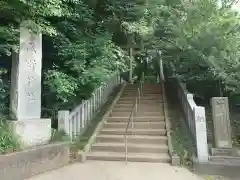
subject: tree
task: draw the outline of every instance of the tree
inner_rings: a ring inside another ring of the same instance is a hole
[[[87,3],[83,1],[47,0],[33,0],[29,1],[21,0],[15,1],[1,1],[1,13],[0,18],[1,22],[0,31],[1,43],[0,54],[2,58],[7,64],[11,64],[11,58],[6,57],[11,55],[11,49],[18,50],[19,32],[19,24],[27,19],[29,27],[33,30],[41,30],[43,35],[43,99],[43,109],[57,109],[63,106],[67,108],[72,108],[83,99],[87,99],[94,89],[105,81],[105,80],[113,71],[126,69],[126,62],[129,58],[121,48],[115,45],[112,41],[112,35],[108,31],[104,23],[98,20],[96,10],[92,8],[92,4]],[[10,73],[10,66],[7,65],[6,70]]]
[[[172,5],[166,4],[155,6],[159,13],[155,17],[155,32],[156,40],[163,52],[164,59],[166,64],[173,63],[177,67],[176,71],[184,81],[191,83],[202,82],[212,82],[218,86],[218,91],[233,92],[239,92],[239,75],[238,71],[239,65],[239,15],[228,6],[219,6],[217,1],[213,0],[200,0],[180,4],[176,6],[176,4]],[[201,87],[199,93],[204,91]]]

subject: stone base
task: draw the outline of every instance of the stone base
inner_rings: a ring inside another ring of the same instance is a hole
[[[22,148],[26,148],[33,147],[41,145],[48,144],[50,139],[51,139],[51,119],[31,119],[27,120],[24,120],[8,121],[10,130],[19,138],[21,145]]]
[[[82,151],[78,151],[80,152],[77,152],[76,157],[76,161],[79,162],[85,162],[86,160],[86,153]]]
[[[240,156],[240,152],[238,148],[212,148],[211,151],[212,156]]]
[[[232,156],[233,154],[233,150],[230,148],[212,148],[211,151],[211,155],[214,156]]]
[[[174,154],[171,158],[171,165],[174,166],[180,166],[181,165],[181,161],[179,156],[175,155]]]
[[[218,175],[222,176],[227,177],[234,180],[239,180],[240,174],[240,170],[239,172],[240,166],[240,161],[238,162],[237,163],[236,157],[226,158],[228,161],[221,159],[217,160],[210,157],[210,161],[205,163],[200,163],[193,159],[193,168],[195,173],[203,175]],[[234,160],[234,162],[229,161],[230,159]]]

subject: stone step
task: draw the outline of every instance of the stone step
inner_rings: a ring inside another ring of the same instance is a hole
[[[234,156],[210,156],[209,159],[210,160],[214,162],[223,163],[235,164],[236,166],[236,164],[240,166],[240,157]]]
[[[151,102],[147,103],[143,103],[141,101],[139,105],[139,103],[137,104],[138,108],[142,109],[147,108],[148,110],[153,109],[162,108],[164,107],[164,104],[162,103],[154,103],[156,102],[150,103]],[[129,103],[119,102],[113,107],[116,108],[129,108],[133,107],[136,103],[135,102]],[[143,110],[146,111],[147,111],[147,110]]]
[[[154,106],[153,107],[149,106],[145,106],[147,105],[143,106],[139,106],[138,104],[138,111],[142,111],[141,112],[145,111],[152,112],[163,111],[163,106],[156,106],[158,107]],[[113,110],[111,111],[114,112],[127,112],[132,111],[132,109],[133,105],[131,106],[121,106],[123,107],[119,106],[115,106]]]
[[[141,87],[143,88],[139,87],[134,87],[128,88],[130,87],[125,87],[124,91],[134,91],[135,90],[136,92],[137,88],[143,89],[141,90],[143,91],[156,92],[161,93],[161,88],[153,88]]]
[[[157,99],[153,100],[140,100],[140,103],[144,105],[145,104],[154,104],[154,105],[163,103],[163,100]],[[135,99],[131,100],[123,100],[119,99],[117,103],[120,104],[134,104],[136,100]]]
[[[146,93],[147,94],[162,94],[162,91],[159,89],[148,89],[144,88],[146,89],[142,88],[144,89],[140,89],[138,90],[144,94]],[[123,93],[126,93],[131,92],[131,93],[139,91],[136,89],[138,88],[134,89],[130,89],[132,90],[126,89],[124,89]]]
[[[141,88],[142,90],[153,91],[161,91],[161,87],[152,87],[142,86],[130,87],[126,86],[124,90],[127,90],[125,91],[130,90],[136,90],[137,88]]]
[[[152,109],[157,108],[161,108],[165,105],[163,103],[155,104],[146,104],[148,105],[144,104],[140,103],[142,104],[138,104],[138,107],[141,108],[145,108]],[[135,103],[131,103],[127,104],[126,103],[120,104],[119,103],[115,105],[114,108],[129,108],[133,107],[133,104]]]
[[[210,151],[211,151],[211,155],[214,156],[233,156],[234,154],[234,152],[232,148],[211,148]]]
[[[140,102],[144,102],[141,104],[144,104],[146,102],[152,102],[163,103],[163,99],[160,97],[150,97],[152,98],[149,97],[147,98],[140,98]],[[116,102],[129,102],[127,103],[131,102],[135,102],[136,101],[136,97],[132,97],[130,98],[121,98]]]
[[[139,129],[164,129],[166,124],[164,123],[166,122],[133,122],[133,126],[134,128]],[[120,129],[128,127],[127,126],[127,122],[107,122],[105,123],[103,128],[120,128]],[[132,123],[130,123],[130,125],[131,127]]]
[[[157,135],[161,136],[165,136],[166,134],[166,130],[164,129],[131,129],[130,126],[127,132],[125,132],[126,130],[124,127],[123,129],[117,128],[119,129],[111,128],[105,128],[100,131],[100,134],[103,135],[124,135],[125,133],[131,135],[142,135],[157,136]]]
[[[149,162],[166,163],[170,163],[170,158],[168,154],[166,153],[159,154],[143,153],[128,153],[127,156],[127,160],[130,162]],[[113,152],[91,152],[87,154],[87,160],[94,160],[111,161],[124,161],[126,160],[125,155],[125,153]]]
[[[154,100],[142,100],[138,101],[138,104],[143,105],[151,105],[153,106],[163,104],[163,101],[158,99]],[[116,103],[119,104],[134,104],[136,103],[136,99],[134,100],[120,100]]]
[[[146,106],[139,106],[138,104],[138,111],[142,112],[145,111],[150,112],[154,112],[163,111],[163,106],[157,107],[153,106],[155,107],[151,107],[144,105]],[[134,106],[125,107],[127,106],[120,107],[122,106],[118,107],[120,106],[116,106],[116,108],[115,106],[112,112],[128,112],[132,111],[132,107]]]
[[[92,145],[91,152],[87,154],[87,160],[125,161],[125,150],[126,152],[125,141],[127,140],[128,161],[145,162],[163,162],[170,163],[170,157],[168,153],[168,140],[166,134],[166,127],[164,115],[163,101],[163,97],[161,93],[161,85],[157,84],[143,86],[143,93],[140,100],[140,104],[137,105],[138,109],[137,115],[134,119],[132,128],[132,122],[129,123],[129,126],[126,133],[126,129],[132,109],[136,101],[137,89],[138,85],[127,85],[124,91],[104,125],[102,129],[96,138],[95,144]]]
[[[133,89],[140,88],[148,90],[159,90],[157,89],[161,90],[161,86],[150,86],[143,84],[141,87],[140,84],[139,84],[135,86],[127,86],[129,85],[125,86],[125,89],[129,90],[127,89]]]
[[[141,97],[147,97],[145,98],[151,97],[149,98],[154,97],[159,98],[163,97],[161,93],[157,93],[147,92],[141,92]],[[121,96],[121,98],[132,98],[137,96],[138,95],[137,91],[135,92],[123,92]]]
[[[156,96],[152,95],[150,96],[141,96],[140,98],[140,102],[142,100],[146,101],[147,100],[151,100],[149,101],[154,100],[158,100],[156,99],[162,100],[163,96],[162,98],[162,95]],[[122,98],[121,96],[119,100],[131,100],[131,101],[136,99],[136,97],[132,96],[122,96]]]
[[[128,135],[127,137],[127,141],[130,143],[136,143],[153,144],[167,144],[167,137],[165,136],[155,136],[137,135]],[[114,142],[118,143],[119,142],[123,143],[125,141],[124,136],[120,135],[98,135],[96,138],[96,142]]]
[[[134,120],[134,122],[160,122],[165,121],[165,117],[163,116],[147,116],[143,117],[136,117]],[[123,117],[116,116],[114,117],[108,117],[107,122],[128,122],[129,120],[129,116]]]
[[[151,103],[150,102],[148,103],[144,103],[140,102],[140,105],[138,102],[138,107],[141,108],[146,108],[151,109],[156,108],[160,108],[164,107],[164,104],[162,103],[153,103],[155,102]],[[116,108],[114,107],[119,108],[125,107],[129,108],[136,104],[135,102],[129,103],[119,103],[119,102],[113,107]]]
[[[151,89],[161,88],[161,85],[159,84],[147,84],[143,83],[142,86],[142,88]],[[126,85],[125,89],[126,88],[136,88],[140,87],[140,84],[138,83],[136,84],[132,85],[134,84],[128,85],[130,84]]]
[[[165,144],[145,144],[129,143],[128,141],[127,146],[127,151],[131,153],[168,153],[168,146]],[[107,143],[100,142],[93,144],[93,145],[91,149],[92,152],[100,151],[121,152],[125,152],[126,149],[125,144],[126,143]]]
[[[164,106],[164,104],[162,103],[157,104],[153,103],[152,104],[150,103],[144,104],[140,103],[142,104],[138,104],[138,107],[143,109],[144,108],[152,109],[156,108],[154,109],[159,108],[163,108]],[[125,107],[126,108],[130,108],[134,106],[136,104],[134,103],[128,103],[130,104],[122,103],[124,104],[117,103],[119,104],[116,104],[114,108],[121,108]]]
[[[159,100],[146,100],[146,101],[144,100],[136,101],[136,99],[134,100],[119,100],[116,105],[122,105],[126,104],[131,105],[137,104],[135,103],[138,102],[138,105],[145,106],[145,107],[149,105],[152,107],[158,106],[162,106],[163,105],[163,101]]]
[[[143,88],[152,89],[161,88],[161,84],[155,84],[147,83],[149,84],[143,83],[142,86]],[[134,88],[135,87],[136,88],[140,86],[140,84],[138,83],[134,83],[136,84],[127,84],[125,88],[129,88],[133,87]]]
[[[124,89],[124,91],[131,90],[135,90],[140,86],[135,86],[129,87],[131,86],[126,86]]]
[[[143,90],[139,92],[143,92],[141,93],[145,96],[146,95],[162,95],[162,94],[161,90],[153,91],[149,90],[151,91],[147,90]],[[133,93],[133,94],[137,92],[137,89],[133,90],[129,90],[131,91],[127,90],[124,90],[122,94]]]
[[[156,82],[157,83],[145,82],[143,84],[144,87],[152,88],[150,87],[161,87],[161,84]],[[153,76],[152,75],[152,77],[153,77]]]
[[[153,105],[151,104],[147,105],[149,104],[142,105],[144,104],[137,104],[137,108],[142,110],[142,112],[147,112],[152,111],[152,112],[156,111],[161,110],[164,108],[163,104]],[[125,110],[127,110],[132,109],[135,104],[116,104],[113,110],[114,111],[119,111],[124,112],[122,111]],[[124,109],[123,110],[122,110],[120,109]]]
[[[163,110],[158,109],[160,110],[157,112],[150,112],[138,111],[136,114],[137,117],[146,116],[162,116],[163,114]],[[109,115],[112,116],[118,116],[122,117],[121,116],[125,117],[129,117],[131,113],[131,111],[127,112],[114,112],[114,111]],[[135,109],[134,110],[135,112]]]

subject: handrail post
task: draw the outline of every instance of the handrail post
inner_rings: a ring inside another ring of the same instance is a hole
[[[128,153],[127,141],[127,137],[125,133],[125,162],[127,165],[128,159],[127,155]]]
[[[140,87],[137,88],[136,96],[135,100],[135,104],[133,105],[131,113],[128,121],[124,135],[125,149],[125,161],[127,164],[128,158],[127,154],[128,155],[127,136],[129,124],[131,123],[132,129],[132,134],[133,136],[134,122],[134,121],[136,117],[138,110],[138,105],[140,102],[141,93],[140,92],[141,88],[141,84],[140,83]]]
[[[136,102],[135,103],[136,103],[136,106],[135,106],[135,113],[133,118],[133,125],[135,121],[135,119],[137,115],[137,109],[138,109],[138,105],[137,104],[138,104],[138,97],[136,97]],[[132,129],[132,132],[133,132],[133,129]],[[134,127],[133,128],[134,128]]]
[[[141,83],[140,85],[140,90],[138,87],[138,103],[140,106],[140,102],[141,92]]]
[[[132,128],[132,136],[133,134],[133,127],[134,129],[133,124],[133,116],[135,115],[131,116],[131,120]]]
[[[145,78],[144,72],[142,72],[142,82],[144,82]]]

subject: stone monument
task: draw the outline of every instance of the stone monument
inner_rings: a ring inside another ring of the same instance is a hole
[[[42,59],[42,37],[41,33],[37,33],[33,32],[27,28],[22,25],[20,28],[20,43],[19,54],[13,53],[12,67],[11,74],[11,99],[10,103],[11,115],[14,120],[10,122],[10,126],[13,131],[18,135],[21,140],[23,146],[34,146],[42,144],[48,143],[51,136],[51,119],[41,119],[41,81]]]
[[[219,154],[226,155],[232,152],[232,142],[231,125],[229,115],[229,109],[228,98],[226,97],[213,97],[211,100],[212,111],[213,123],[213,129],[214,143],[215,147],[212,150],[213,155]]]

